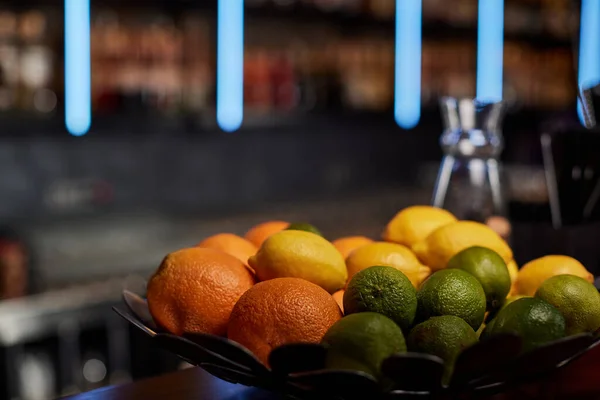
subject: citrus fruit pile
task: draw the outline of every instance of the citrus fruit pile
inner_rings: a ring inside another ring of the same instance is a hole
[[[326,368],[362,371],[380,378],[381,362],[391,355],[408,351],[436,355],[444,361],[444,381],[450,380],[455,363],[461,352],[479,341],[497,334],[512,333],[522,337],[524,352],[568,335],[587,332],[594,333],[600,328],[600,294],[593,285],[593,276],[576,259],[561,255],[551,255],[531,261],[519,269],[507,242],[488,225],[470,221],[459,221],[450,212],[428,206],[413,206],[401,210],[386,226],[380,241],[362,236],[349,236],[330,241],[315,227],[309,224],[272,221],[253,226],[243,237],[228,233],[220,233],[203,240],[193,247],[179,250],[167,255],[148,283],[147,296],[149,309],[158,327],[177,335],[203,333],[224,336],[244,346],[267,366],[271,349],[289,343],[322,343],[327,349]]]

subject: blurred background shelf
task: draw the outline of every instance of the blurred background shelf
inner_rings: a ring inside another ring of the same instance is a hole
[[[298,115],[314,111],[341,115],[340,111],[385,113],[393,108],[394,0],[326,1],[296,1],[284,2],[258,1],[246,3],[245,54],[245,108],[255,126],[264,114],[269,119],[285,120],[285,114]],[[94,117],[159,113],[170,119],[192,120],[214,113],[215,94],[216,2],[150,0],[141,7],[110,0],[92,2],[92,94]],[[507,1],[505,21],[505,99],[530,108],[555,109],[572,107],[575,101],[575,56],[573,51],[577,38],[577,12],[569,1],[536,0],[523,2]],[[37,115],[62,115],[64,101],[62,19],[62,8],[35,1],[0,5],[0,111],[38,120]],[[438,0],[424,1],[422,89],[424,109],[434,106],[439,95],[474,96],[475,87],[477,4],[472,0],[458,0],[450,7]]]

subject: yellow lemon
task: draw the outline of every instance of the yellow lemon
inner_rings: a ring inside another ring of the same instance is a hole
[[[320,286],[330,293],[334,293],[345,285],[347,278],[347,272],[344,260],[339,251],[329,241],[318,235],[310,232],[297,230],[285,230],[271,235],[262,245],[258,252],[248,260],[249,264],[261,281],[284,277],[302,278]]]
[[[413,252],[405,246],[393,243],[381,242],[375,242],[360,247],[352,252],[346,259],[349,280],[358,272],[372,266],[389,266],[397,269],[404,273],[415,287],[419,287],[420,283],[432,272],[429,268],[421,264]]]
[[[433,232],[425,239],[415,244],[412,249],[421,261],[435,271],[446,268],[448,261],[457,253],[467,248],[474,246],[486,247],[493,250],[501,256],[506,263],[513,259],[513,255],[512,251],[508,245],[497,233],[487,226],[478,222],[468,221],[458,221],[443,226],[437,229]]]
[[[453,222],[457,221],[456,217],[446,210],[430,206],[417,205],[405,208],[394,216],[390,222],[388,223],[382,236],[385,241],[397,243],[410,247],[426,238],[431,233],[438,228]]]
[[[529,296],[533,296],[542,283],[549,278],[558,275],[568,274],[578,276],[585,279],[592,284],[594,279],[593,275],[577,260],[571,257],[563,255],[549,255],[531,261],[526,264],[519,270],[516,285],[518,294]]]
[[[517,293],[516,282],[519,270],[518,266],[514,259],[507,263],[507,266],[511,280],[511,289],[509,293],[509,296],[516,295]]]

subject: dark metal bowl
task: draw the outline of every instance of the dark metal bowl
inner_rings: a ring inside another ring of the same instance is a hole
[[[442,385],[443,362],[439,357],[417,353],[394,354],[382,363],[382,378],[378,381],[372,376],[361,372],[325,369],[326,348],[318,344],[291,344],[278,347],[271,352],[269,359],[270,368],[266,367],[248,350],[235,342],[219,336],[204,334],[195,334],[182,337],[162,332],[158,329],[149,312],[146,300],[130,291],[123,291],[125,305],[113,308],[116,312],[151,338],[156,345],[177,355],[191,364],[199,366],[215,376],[229,382],[258,387],[283,393],[301,399],[331,399],[384,399],[420,397],[451,397],[467,392],[471,394],[489,395],[502,392],[510,388],[533,380],[565,366],[599,343],[599,339],[590,334],[581,334],[558,340],[524,354],[521,353],[521,339],[513,335],[498,335],[482,341],[462,352],[457,360],[452,378],[448,385]]]

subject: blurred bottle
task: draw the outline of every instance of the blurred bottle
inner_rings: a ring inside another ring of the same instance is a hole
[[[57,105],[57,97],[53,85],[53,81],[56,77],[55,67],[56,57],[52,41],[54,36],[49,24],[49,17],[40,10],[33,10],[20,14],[18,22],[18,38],[23,45],[19,53],[20,81],[21,90],[19,94],[19,107],[25,110],[46,113],[54,111]]]
[[[155,110],[163,114],[171,114],[179,110],[182,106],[183,71],[182,67],[183,55],[183,38],[180,30],[171,19],[164,16],[156,16],[154,21],[143,31],[142,42],[143,59],[142,66],[144,79],[141,83],[141,90],[145,107],[150,110]]]
[[[19,67],[17,40],[17,15],[10,11],[1,11],[0,14],[0,111],[4,111],[9,110],[15,107],[18,93]]]
[[[272,59],[271,68],[271,88],[273,92],[272,97],[275,108],[282,111],[291,111],[298,105],[298,92],[294,67],[290,58],[285,53],[275,54]]]
[[[121,25],[117,13],[111,10],[104,9],[97,12],[92,21],[91,32],[91,58],[93,71],[92,78],[92,104],[94,113],[109,114],[117,111],[120,107],[119,86],[124,73],[122,65],[116,65],[125,53],[125,49],[129,47],[129,37]]]
[[[21,297],[27,294],[30,280],[29,271],[29,256],[25,245],[21,239],[12,229],[6,228],[0,228],[0,299],[9,299]]]
[[[182,76],[183,84],[182,91],[184,108],[195,115],[209,109],[212,105],[209,101],[211,91],[214,85],[213,77],[214,75],[213,67],[214,63],[215,51],[211,33],[212,29],[209,22],[205,16],[191,13],[185,15],[181,22],[181,26],[183,38],[182,48],[183,70]]]
[[[395,10],[395,0],[369,0],[369,10],[371,15],[378,19],[387,20],[391,20],[394,18]]]
[[[245,54],[244,73],[244,101],[250,112],[257,114],[264,114],[271,110],[273,103],[273,91],[271,85],[270,59],[269,54],[265,49],[259,48],[251,48],[246,50]]]

